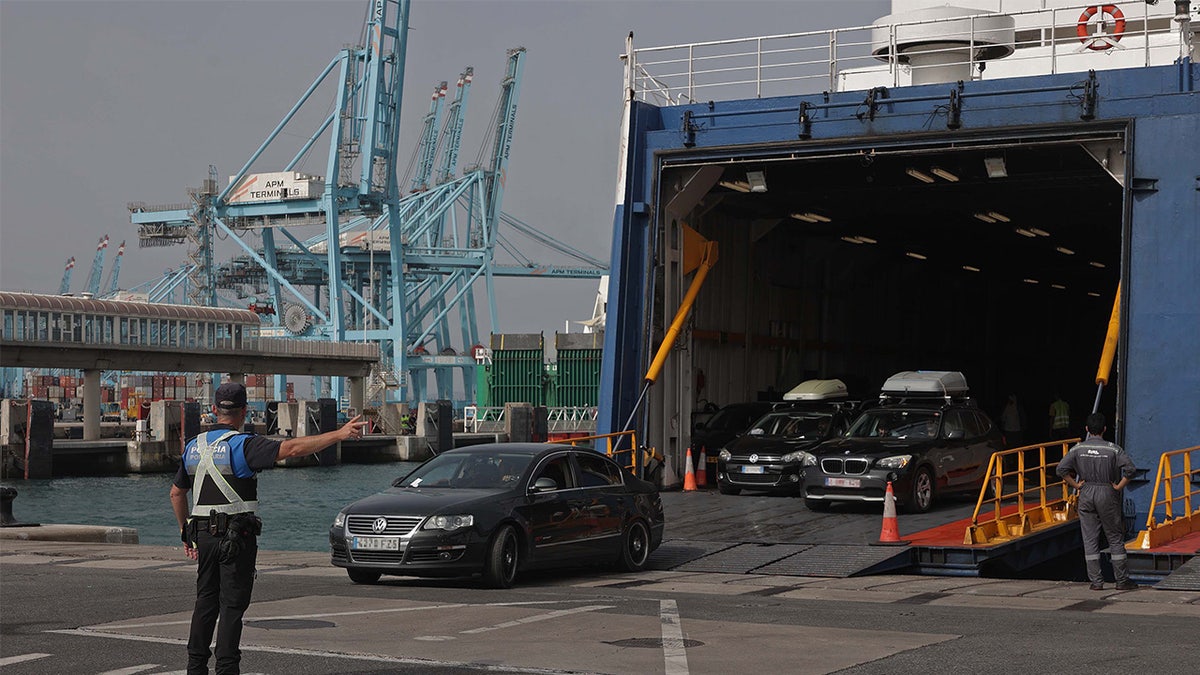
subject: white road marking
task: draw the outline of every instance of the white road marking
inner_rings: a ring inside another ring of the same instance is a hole
[[[560,610],[506,622],[490,626],[461,631],[460,634],[477,634],[505,628],[515,627],[530,623],[538,622],[552,619],[568,615],[605,609],[613,608],[613,606],[603,605],[592,605],[582,607]]]
[[[469,606],[462,603],[447,604],[415,607],[390,608],[380,609],[296,615],[264,616],[245,617],[244,622],[289,619],[303,619],[392,613],[441,609],[453,609]],[[190,619],[184,620],[130,624],[124,624],[113,626],[94,626],[89,628],[97,630],[112,630],[180,625],[190,625]]]
[[[468,668],[475,670],[536,675],[581,675],[580,671],[530,667],[517,667],[509,665],[498,665],[414,658],[396,657],[384,655],[342,652],[331,652],[293,648],[284,648],[242,643],[239,647],[244,652],[256,652],[358,661],[366,661],[398,664]],[[186,645],[186,639],[163,638],[106,633],[85,629],[46,630],[47,633],[177,645]],[[181,675],[182,671],[162,675]],[[6,665],[1,660],[0,665]]]
[[[35,660],[51,656],[51,654],[41,653],[31,653],[22,655],[3,658],[0,658],[0,667],[12,665],[18,663]]]
[[[453,636],[435,635],[429,636],[422,636],[414,637],[413,640],[424,641],[436,642],[445,641],[451,641],[457,639]]]
[[[289,619],[308,619],[377,614],[443,609],[455,609],[465,607],[497,607],[554,604],[573,602],[580,602],[580,600],[550,601],[541,601],[502,602],[478,604],[457,603],[415,607],[390,608],[367,610],[291,615],[267,616],[245,616],[245,621],[259,621]],[[103,630],[112,630],[180,625],[190,625],[190,618],[184,620],[103,626]]]
[[[662,634],[662,642],[665,664],[665,675],[688,675],[689,671],[678,608],[675,600],[661,600],[660,605],[660,615]]]
[[[124,668],[106,671],[98,675],[134,675],[148,670],[152,670],[161,667],[159,664],[141,664],[143,665],[132,666]],[[172,675],[169,673],[162,673],[161,675]],[[176,671],[182,672],[186,675],[186,671]]]

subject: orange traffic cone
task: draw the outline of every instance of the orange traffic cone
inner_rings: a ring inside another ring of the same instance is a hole
[[[884,498],[884,508],[883,521],[878,545],[888,545],[895,546],[906,545],[910,543],[899,539],[897,514],[892,483],[888,481]]]
[[[685,473],[683,491],[696,491],[697,489],[696,479],[693,470],[691,449],[690,446],[687,450],[685,458]]]
[[[703,445],[700,450],[695,476],[697,487],[707,487],[707,466],[706,449]]]

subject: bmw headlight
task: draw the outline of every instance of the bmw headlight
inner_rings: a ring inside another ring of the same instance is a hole
[[[912,459],[912,455],[908,454],[882,458],[877,463],[878,467],[890,469],[900,469],[905,468]]]
[[[341,527],[345,524],[346,515],[344,511],[339,511],[335,518],[333,522],[333,527]]]
[[[437,515],[427,519],[422,528],[427,530],[434,529],[438,529],[450,531],[473,526],[473,515]]]
[[[729,461],[732,456],[730,452],[726,449],[722,448],[719,453],[719,459],[722,461]]]
[[[781,458],[783,462],[800,462],[802,466],[815,466],[817,462],[815,455],[805,451],[795,451],[785,455]]]

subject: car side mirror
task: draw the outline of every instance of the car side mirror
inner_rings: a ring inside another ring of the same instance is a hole
[[[558,486],[554,479],[547,477],[539,477],[534,483],[529,492],[536,493],[557,490]]]
[[[963,439],[966,435],[964,430],[959,429],[955,429],[948,432],[946,436],[947,439]]]

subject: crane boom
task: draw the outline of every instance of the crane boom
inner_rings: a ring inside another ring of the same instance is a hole
[[[75,259],[73,255],[67,261],[64,270],[59,292],[60,295],[66,295],[69,291],[70,282],[73,269],[75,265]]]
[[[126,242],[123,240],[119,246],[110,271],[108,284],[106,284],[107,289],[106,296],[111,297],[118,291],[118,280],[123,256],[125,249]]]
[[[95,296],[99,291],[101,276],[105,254],[109,241],[108,234],[100,238],[90,272],[89,279],[85,291]]]

